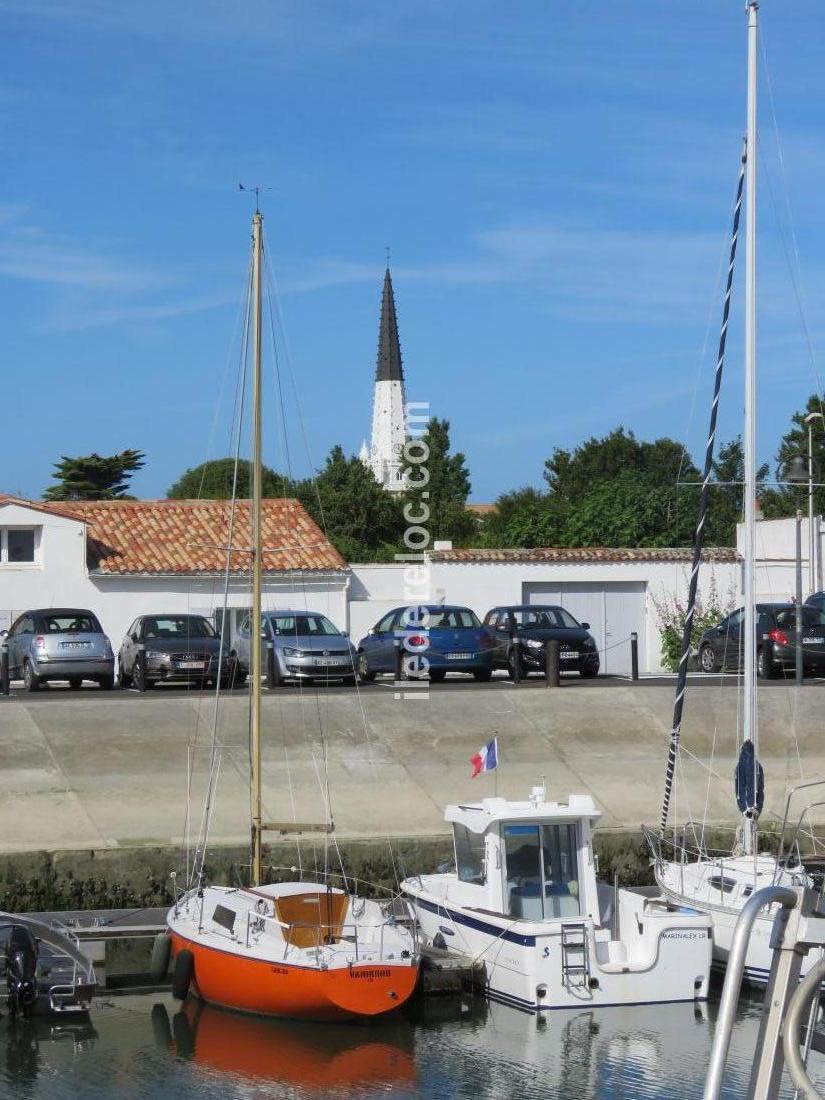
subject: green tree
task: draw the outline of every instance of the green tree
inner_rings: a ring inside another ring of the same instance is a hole
[[[814,468],[814,482],[825,482],[825,425],[819,417],[825,410],[822,397],[815,393],[808,398],[805,408],[794,413],[791,418],[792,426],[781,440],[776,458],[775,472],[778,482],[784,479],[787,466],[794,457],[802,456],[805,460],[807,470],[808,442],[808,426],[804,418],[810,414],[817,414],[811,425],[812,430],[811,437]],[[794,515],[798,508],[807,515],[808,501],[808,488],[806,483],[793,485],[781,484],[777,487],[763,490],[760,495],[762,511],[766,518],[780,518]],[[819,514],[825,513],[825,487],[818,485],[814,489],[814,513]]]
[[[187,469],[167,491],[167,499],[229,499],[232,495],[235,466],[235,458],[228,457],[205,462],[194,468]],[[262,495],[266,498],[274,498],[292,495],[294,488],[290,480],[267,466],[263,466]],[[243,499],[251,496],[251,463],[245,459],[239,459],[238,467],[237,497]]]
[[[58,483],[47,488],[43,498],[48,501],[134,499],[126,494],[131,475],[144,466],[145,453],[137,450],[127,449],[115,455],[103,456],[96,453],[78,457],[61,456],[60,462],[54,464],[55,470],[53,477]]]
[[[355,456],[347,457],[340,445],[335,445],[332,449],[322,470],[315,477],[298,482],[294,493],[347,561],[390,560],[402,547],[403,532],[407,525],[403,515],[403,501],[398,494],[386,492],[375,480],[370,470]]]
[[[533,487],[528,486],[500,495],[495,502],[495,510],[486,517],[481,527],[481,541],[484,546],[495,548],[505,547],[528,548],[543,546],[559,545],[566,520],[566,512],[562,512],[547,493]]]
[[[424,444],[426,457],[421,463],[421,468],[428,470],[429,480],[425,489],[423,485],[421,492],[429,492],[429,497],[423,498],[429,506],[429,520],[423,524],[428,530],[433,540],[449,539],[460,546],[473,539],[477,530],[475,517],[467,509],[467,501],[472,488],[464,454],[459,452],[450,454],[450,421],[431,418],[425,431],[416,442]],[[417,500],[419,492],[411,490],[408,496]]]

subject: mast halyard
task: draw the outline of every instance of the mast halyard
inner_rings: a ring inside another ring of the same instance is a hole
[[[754,749],[754,792],[758,789],[757,763],[758,733],[755,663],[755,637],[754,573],[756,485],[756,180],[757,149],[756,126],[758,2],[749,0],[747,7],[748,19],[748,67],[746,192],[745,399],[744,463],[745,536],[743,590],[744,612],[743,631],[744,669],[743,732],[744,740],[751,739]],[[756,851],[757,829],[756,808],[745,811],[743,818],[743,847],[745,854],[750,855]]]
[[[251,886],[260,885],[262,877],[262,798],[261,775],[261,699],[262,677],[261,631],[262,609],[261,581],[262,563],[262,414],[262,214],[256,209],[252,223],[253,235],[253,375],[252,398],[252,497],[251,501],[252,551],[252,605],[250,619],[250,672],[251,676],[250,739],[251,857]]]

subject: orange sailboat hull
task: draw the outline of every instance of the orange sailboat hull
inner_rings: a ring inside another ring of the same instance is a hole
[[[328,1021],[358,1017],[378,1016],[400,1006],[413,994],[418,978],[418,966],[387,963],[367,963],[325,970],[254,958],[200,944],[169,931],[173,957],[184,948],[192,953],[194,964],[191,988],[193,993],[208,1003],[253,1014]]]

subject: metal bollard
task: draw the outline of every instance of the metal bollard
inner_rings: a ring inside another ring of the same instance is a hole
[[[396,639],[394,643],[395,652],[394,653],[394,661],[395,681],[399,682],[405,679],[403,664],[404,653],[402,644],[400,639]]]
[[[639,677],[638,658],[638,635],[635,631],[630,634],[631,658],[631,681],[637,681]]]
[[[274,689],[277,685],[275,662],[274,646],[272,642],[266,642],[266,683],[268,688]]]
[[[545,683],[547,687],[560,687],[560,644],[558,640],[552,639],[547,641],[545,648]]]
[[[522,678],[522,666],[521,657],[520,640],[517,634],[513,633],[510,637],[511,643],[513,677],[512,675],[513,683],[518,684]]]
[[[0,694],[8,696],[10,692],[8,649],[7,645],[3,644],[0,648]]]

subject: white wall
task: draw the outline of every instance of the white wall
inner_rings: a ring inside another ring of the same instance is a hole
[[[772,520],[760,520],[756,523],[754,532],[755,554],[754,577],[756,600],[777,601],[789,601],[795,597],[796,587],[796,548],[795,517]],[[822,588],[823,537],[821,517],[814,516],[815,559],[817,555],[816,544],[819,545],[818,558],[812,570],[810,560],[809,527],[807,517],[801,520],[801,546],[803,599],[811,593]],[[744,549],[744,524],[737,524],[737,546],[741,555]]]
[[[470,606],[481,618],[492,606],[522,603],[526,584],[581,584],[642,583],[645,589],[644,621],[640,626],[640,669],[651,673],[660,671],[660,634],[654,601],[686,600],[690,566],[684,562],[589,562],[585,563],[503,562],[436,562],[429,564],[429,584],[405,589],[405,568],[404,564],[352,565],[350,614],[351,634],[356,643],[385,611],[408,602],[446,602]],[[741,587],[739,563],[705,563],[700,572],[699,595],[706,600],[713,581],[721,600],[738,600]],[[408,582],[417,579],[408,573]]]

